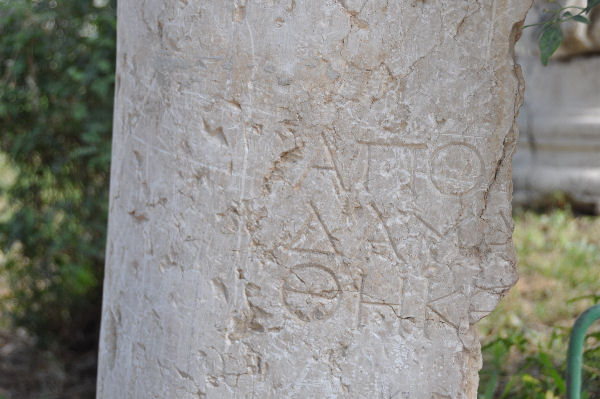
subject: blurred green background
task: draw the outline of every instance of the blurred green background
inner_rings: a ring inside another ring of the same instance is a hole
[[[95,390],[95,372],[108,201],[115,49],[115,0],[0,0],[0,296],[0,398],[93,398]],[[547,209],[515,211],[515,242],[519,257],[520,281],[495,312],[480,324],[484,357],[480,388],[480,398],[560,398],[565,394],[564,368],[568,333],[577,315],[600,298],[600,218],[573,214],[564,198],[558,196]],[[588,398],[600,398],[600,331],[590,332],[585,357],[585,379]]]
[[[1,295],[2,324],[6,327],[21,327],[31,335],[40,349],[52,354],[57,363],[96,348],[100,313],[102,276],[107,217],[115,51],[116,1],[66,0],[0,0],[0,207]],[[0,384],[4,375],[11,384],[11,370],[0,370]],[[18,394],[14,397],[37,397],[33,394]],[[23,379],[36,374],[28,374],[17,377]]]

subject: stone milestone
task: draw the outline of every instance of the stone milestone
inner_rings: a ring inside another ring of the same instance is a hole
[[[374,398],[419,399],[476,398],[481,354],[475,323],[491,312],[517,278],[511,235],[511,160],[518,132],[514,120],[521,102],[523,84],[512,50],[530,2],[521,0],[271,0],[200,1],[130,0],[119,2],[116,95],[110,214],[98,383],[98,398]]]

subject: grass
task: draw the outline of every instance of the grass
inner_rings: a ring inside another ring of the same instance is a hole
[[[576,216],[568,209],[553,209],[544,215],[528,211],[516,211],[514,241],[518,255],[520,278],[519,282],[501,302],[494,312],[480,323],[484,361],[479,392],[479,398],[544,399],[561,398],[565,396],[564,367],[570,329],[578,315],[591,305],[600,301],[600,217]],[[592,330],[588,339],[584,361],[584,389],[588,398],[600,398],[600,330],[597,325]]]

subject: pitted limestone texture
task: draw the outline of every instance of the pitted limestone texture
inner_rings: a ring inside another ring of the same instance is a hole
[[[481,358],[475,323],[492,310],[516,280],[515,254],[511,238],[511,160],[518,134],[514,120],[520,106],[523,83],[511,53],[530,2],[521,0],[220,0],[186,1],[147,0],[119,2],[117,67],[121,82],[116,94],[110,209],[97,398],[346,398],[475,399]]]

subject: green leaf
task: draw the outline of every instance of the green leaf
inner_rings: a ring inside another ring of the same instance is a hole
[[[547,65],[548,61],[550,57],[556,50],[560,45],[563,39],[563,35],[562,32],[558,26],[552,25],[544,30],[540,38],[539,42],[539,46],[541,53],[541,61],[543,65]]]
[[[591,11],[591,9],[599,4],[600,4],[600,0],[588,0],[586,9],[584,10],[587,12]]]
[[[572,15],[572,13],[568,11],[566,11],[563,15],[563,17],[571,17]]]
[[[545,370],[545,374],[549,376],[553,381],[555,385],[563,396],[566,392],[566,384],[564,380],[553,364],[548,354],[544,352],[540,352],[539,357],[540,363],[544,366]]]
[[[541,382],[536,378],[529,374],[526,373],[521,376],[522,381],[528,385],[534,386],[538,386],[541,385]]]
[[[581,15],[574,15],[572,19],[578,22],[581,22],[586,24],[590,24],[590,20],[585,17]]]

